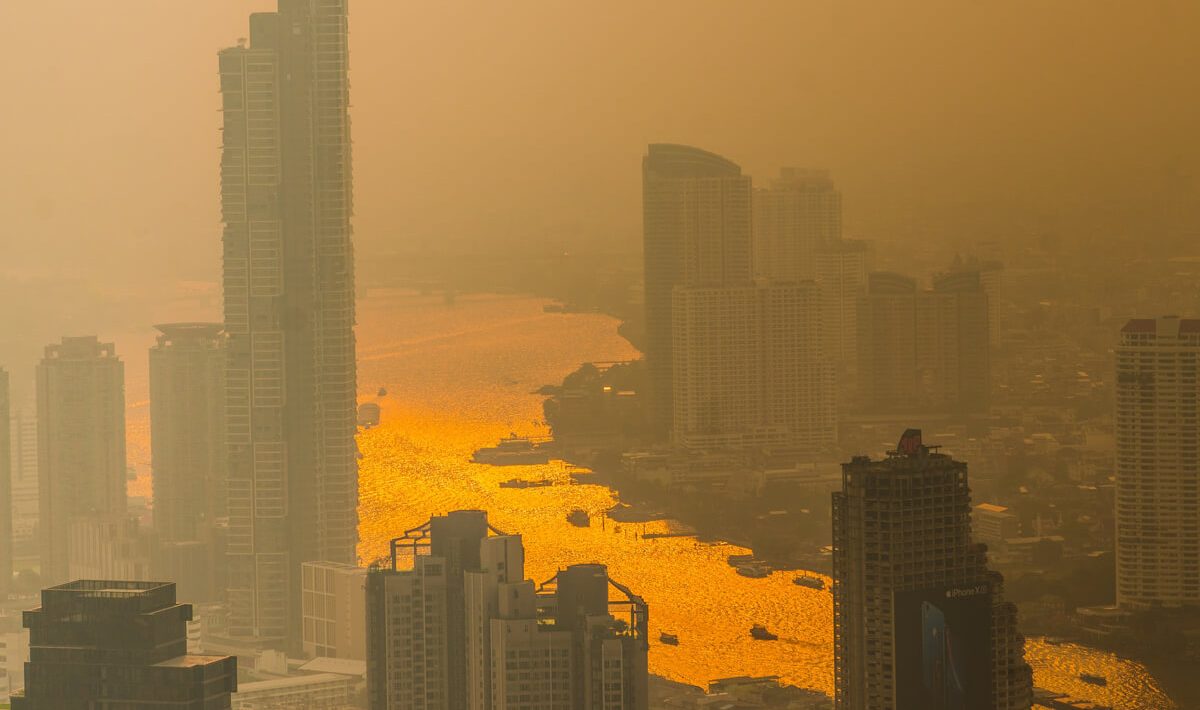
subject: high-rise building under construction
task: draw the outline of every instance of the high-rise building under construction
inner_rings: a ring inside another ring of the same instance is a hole
[[[1016,607],[1002,599],[1002,576],[987,569],[986,546],[972,542],[967,465],[923,444],[920,429],[904,433],[896,450],[880,461],[861,456],[843,465],[843,488],[833,494],[833,560],[835,707],[839,710],[908,710],[916,708],[969,708],[973,710],[1025,710],[1032,705],[1032,674],[1024,659],[1024,642],[1016,627]]]

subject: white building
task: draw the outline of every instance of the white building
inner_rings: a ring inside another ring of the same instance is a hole
[[[1020,525],[1018,517],[1009,511],[1008,507],[986,503],[981,503],[974,506],[972,510],[972,530],[974,538],[978,541],[988,543],[997,543],[1020,536]]]
[[[316,673],[239,684],[238,690],[232,697],[232,710],[359,710],[364,707],[359,701],[363,681],[361,676],[357,677],[332,673]]]
[[[1197,377],[1200,373],[1200,320],[1163,317],[1131,320],[1122,329],[1116,353],[1116,556],[1118,605],[1130,608],[1200,606],[1200,431],[1197,427]]]
[[[677,288],[674,295],[674,443],[692,450],[746,446],[799,445],[820,448],[830,446],[836,438],[836,392],[834,364],[825,356],[825,331],[822,319],[822,298],[816,283],[810,282],[733,287]]]
[[[366,569],[337,562],[308,562],[301,565],[302,603],[302,637],[303,649],[306,656],[366,660]]]
[[[672,429],[673,293],[676,286],[725,283],[748,284],[753,278],[753,238],[750,176],[742,175],[740,167],[726,158],[688,145],[651,144],[643,161],[644,292],[646,339],[645,352],[650,381],[651,424],[666,437]]]

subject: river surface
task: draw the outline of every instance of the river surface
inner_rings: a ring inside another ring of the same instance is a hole
[[[422,296],[400,291],[374,291],[359,301],[359,397],[382,405],[382,425],[360,434],[360,559],[365,564],[386,554],[388,540],[438,514],[465,508],[486,509],[494,526],[524,536],[527,575],[540,583],[569,563],[596,562],[608,565],[611,576],[645,598],[650,608],[650,672],[699,686],[717,678],[742,675],[779,675],[784,682],[832,694],[832,595],[794,585],[788,572],[757,580],[741,577],[725,562],[728,555],[746,551],[729,545],[706,545],[687,538],[641,539],[636,533],[668,530],[668,522],[600,527],[600,514],[616,502],[612,491],[599,485],[573,485],[563,463],[502,468],[469,463],[472,452],[511,432],[544,436],[539,386],[557,383],[582,363],[633,359],[640,354],[617,333],[617,321],[603,315],[543,313],[541,300],[514,296],[463,296],[450,306],[439,296]],[[1037,686],[1125,709],[1175,708],[1142,665],[1094,649],[1032,640],[1026,646]],[[144,380],[133,367],[130,380],[130,457],[138,464],[146,459]],[[501,489],[498,483],[511,478],[549,478],[562,485],[535,489]],[[574,528],[564,517],[576,506],[592,513],[592,527]],[[756,642],[747,633],[754,623],[762,623],[780,636],[777,642]],[[1103,673],[1110,681],[1106,689],[1078,681],[1080,672]],[[660,631],[678,634],[681,643],[674,648],[657,642]],[[144,471],[130,491],[149,492]]]

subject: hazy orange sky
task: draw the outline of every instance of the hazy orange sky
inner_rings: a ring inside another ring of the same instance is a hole
[[[900,239],[927,233],[991,237],[1070,224],[1136,220],[1164,191],[1185,189],[1199,167],[1200,3],[1190,0],[752,0],[425,2],[355,0],[350,8],[358,248],[361,259],[391,246],[450,241],[483,244],[523,240],[609,240],[636,246],[640,233],[639,159],[649,141],[688,142],[726,154],[763,181],[784,164],[827,166],[844,189],[849,231],[872,239]],[[39,0],[0,3],[0,81],[4,87],[0,187],[1,278],[137,279],[140,274],[213,281],[219,273],[217,51],[245,35],[248,12],[274,7],[268,0]]]

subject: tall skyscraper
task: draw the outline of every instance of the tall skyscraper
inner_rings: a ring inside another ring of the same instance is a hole
[[[173,583],[85,580],[68,583],[43,590],[41,607],[24,612],[24,626],[30,629],[30,661],[25,664],[25,688],[12,696],[12,707],[17,710],[89,710],[102,707],[165,710],[176,708],[230,709],[231,695],[237,688],[236,658],[229,656],[200,656],[187,654],[186,623],[192,619],[192,606],[177,603]]]
[[[754,190],[754,228],[758,274],[773,281],[795,281],[816,279],[818,255],[842,239],[842,198],[826,169],[784,168],[768,189]]]
[[[221,590],[213,583],[219,578],[218,569],[224,567],[223,550],[217,551],[217,521],[226,515],[227,458],[224,445],[225,434],[224,381],[225,355],[221,324],[201,323],[176,323],[156,326],[161,333],[149,353],[149,371],[154,514],[154,524],[158,545],[155,566],[155,575],[175,580],[183,597],[196,602],[216,599]]]
[[[966,413],[987,410],[990,391],[990,356],[987,299],[975,272],[936,278],[933,290],[919,290],[914,279],[894,273],[875,272],[869,275],[866,293],[858,300],[857,381],[859,407],[878,412],[919,412],[936,411]]]
[[[228,596],[231,635],[300,648],[300,564],[307,561],[356,562],[357,522],[356,397],[353,266],[351,227],[352,198],[346,1],[342,0],[279,0],[278,12],[251,15],[249,43],[219,52],[224,123],[221,167],[224,232],[224,309],[227,336],[226,407],[229,463]]]
[[[1032,702],[1032,674],[1024,660],[1023,639],[1016,631],[1016,608],[1002,599],[1002,577],[986,568],[986,547],[971,541],[970,498],[966,464],[923,444],[920,430],[908,430],[887,458],[876,461],[862,455],[843,465],[843,489],[833,494],[833,574],[835,673],[835,707],[839,710],[907,710],[911,708],[969,708],[973,710],[1026,710]]]
[[[376,710],[645,710],[648,699],[646,654],[648,613],[645,603],[628,589],[610,580],[603,565],[574,565],[539,587],[524,577],[524,552],[519,535],[506,535],[488,525],[484,511],[457,511],[436,517],[393,542],[392,569],[370,571],[367,583],[367,666],[369,707]],[[399,570],[397,550],[410,554],[411,568]],[[610,587],[616,600],[610,603]]]
[[[0,598],[5,598],[11,588],[13,572],[13,533],[12,476],[11,427],[10,423],[11,397],[9,373],[0,367]]]
[[[41,539],[41,570],[43,583],[61,583],[70,577],[70,540],[72,529],[95,523],[98,527],[126,516],[126,475],[124,367],[112,343],[101,343],[95,336],[63,338],[60,344],[47,346],[37,370],[39,477],[39,535]]]
[[[753,276],[753,240],[749,176],[742,176],[740,167],[725,158],[694,147],[669,144],[651,144],[643,161],[643,200],[646,360],[650,376],[652,423],[659,436],[666,437],[673,427],[673,334],[672,323],[673,291],[677,285],[749,284]]]
[[[1197,376],[1200,372],[1200,320],[1165,317],[1131,320],[1122,328],[1116,354],[1116,558],[1118,606],[1131,608],[1200,606],[1200,432],[1197,428]]]

